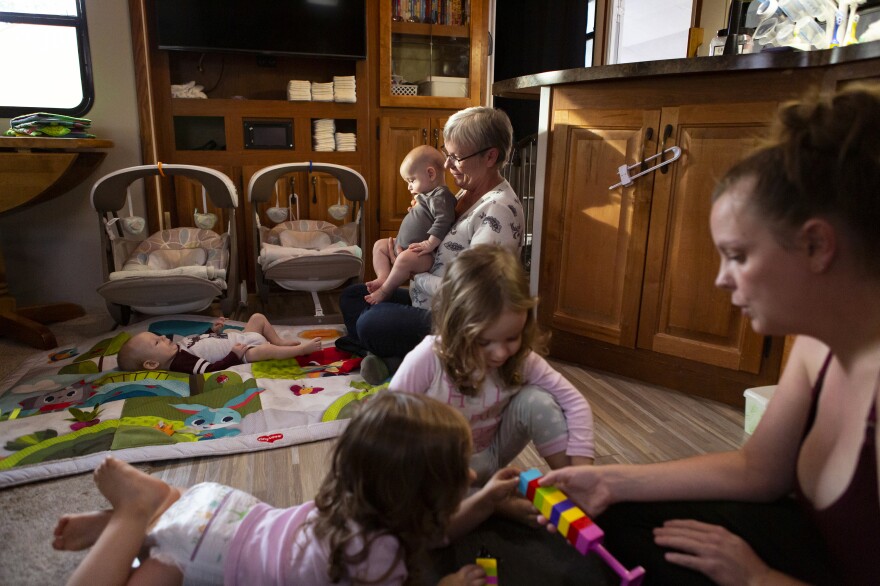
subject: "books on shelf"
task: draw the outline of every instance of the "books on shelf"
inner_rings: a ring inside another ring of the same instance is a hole
[[[392,0],[392,6],[393,14],[405,22],[417,22],[444,25],[468,25],[470,10],[470,0]]]

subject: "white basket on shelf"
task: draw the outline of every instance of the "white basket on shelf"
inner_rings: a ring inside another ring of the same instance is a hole
[[[414,96],[418,95],[418,84],[392,84],[391,89],[391,95],[408,96]]]

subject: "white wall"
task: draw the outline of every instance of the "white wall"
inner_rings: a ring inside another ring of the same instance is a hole
[[[93,133],[100,138],[112,140],[114,144],[97,170],[82,184],[67,194],[25,210],[14,211],[0,218],[0,248],[5,256],[8,286],[11,294],[20,306],[63,301],[78,303],[88,310],[104,308],[104,300],[95,292],[101,281],[101,250],[98,217],[89,205],[89,192],[94,181],[110,171],[129,166],[141,164],[140,144],[128,4],[122,1],[85,0],[95,87],[95,101],[92,109],[83,116],[92,120]],[[9,127],[8,119],[0,119],[0,127],[4,131]]]
[[[617,37],[609,41],[617,45],[608,48],[608,63],[628,63],[664,59],[682,58],[687,56],[688,31],[692,20],[692,0],[666,0],[659,2],[652,0],[616,0],[615,5],[623,7]]]

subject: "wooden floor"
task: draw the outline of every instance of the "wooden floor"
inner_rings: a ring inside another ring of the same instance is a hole
[[[592,406],[595,425],[597,464],[624,463],[647,463],[736,448],[745,440],[742,411],[730,406],[610,374],[551,360],[552,364],[582,392]],[[333,439],[303,445],[228,456],[159,462],[146,465],[146,470],[172,484],[186,486],[203,481],[216,481],[242,489],[275,506],[290,506],[313,498],[326,471]],[[276,322],[314,312],[311,297],[294,295],[279,299],[273,297],[265,310],[254,298],[235,318],[245,320],[253,311],[261,311]],[[521,467],[536,467],[546,471],[546,465],[530,446],[513,463]],[[335,299],[322,293],[321,301],[326,313],[336,311]]]

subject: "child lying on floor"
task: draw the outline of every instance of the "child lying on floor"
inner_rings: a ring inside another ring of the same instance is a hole
[[[182,491],[119,460],[107,458],[95,472],[95,483],[114,509],[61,517],[54,531],[53,548],[60,550],[91,549],[68,581],[69,586],[132,583],[157,584],[298,584],[317,586],[333,584],[417,584],[426,546],[465,534],[487,518],[499,502],[515,491],[519,473],[513,468],[501,469],[483,489],[461,501],[474,475],[468,468],[472,442],[468,423],[457,410],[424,396],[388,392],[374,398],[354,417],[337,442],[328,472],[314,501],[286,509],[276,509],[237,489],[214,483],[202,483]],[[441,586],[474,586],[485,583],[485,571],[471,563],[440,581]],[[149,555],[132,571],[134,557]]]
[[[263,314],[256,313],[250,317],[243,331],[235,330],[222,331],[226,318],[219,318],[208,333],[189,336],[178,342],[151,332],[142,332],[129,339],[120,349],[117,358],[118,368],[125,371],[162,370],[198,374],[219,371],[240,364],[272,359],[286,359],[310,353],[321,349],[321,337],[316,337],[304,343],[282,339]]]

